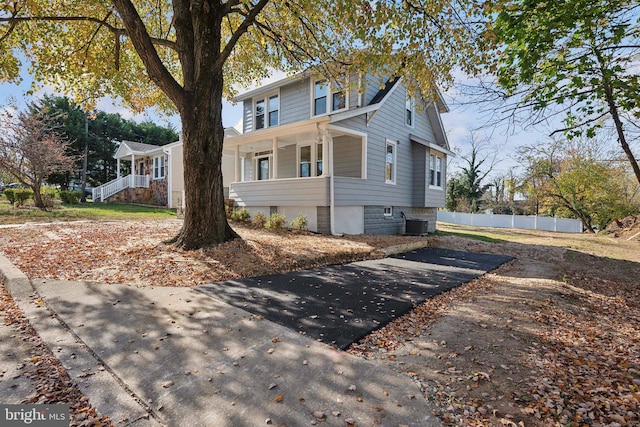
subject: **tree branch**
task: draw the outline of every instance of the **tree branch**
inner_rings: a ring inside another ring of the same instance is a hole
[[[258,15],[264,8],[268,4],[270,0],[259,0],[250,10],[243,21],[234,32],[217,59],[214,65],[214,69],[221,69],[227,59],[230,55],[239,39],[254,23]]]
[[[127,35],[130,37],[134,47],[145,66],[148,74],[151,79],[174,103],[178,109],[182,109],[184,102],[184,90],[167,69],[160,58],[154,46],[152,39],[149,35],[146,28],[135,7],[130,0],[113,0],[113,3],[121,18],[126,28]]]
[[[0,40],[0,43],[18,23],[25,22],[43,21],[48,22],[90,22],[97,23],[105,27],[114,34],[120,36],[127,36],[127,30],[115,27],[112,25],[98,18],[86,16],[32,16],[28,17],[0,17],[0,23],[5,22],[9,22],[11,25],[8,31]],[[176,46],[175,42],[170,40],[152,37],[149,37],[153,44],[170,48],[176,50]]]

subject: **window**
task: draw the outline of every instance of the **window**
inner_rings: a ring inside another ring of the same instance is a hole
[[[434,186],[435,184],[435,156],[433,155],[429,155],[429,185]]]
[[[165,177],[165,158],[162,154],[162,156],[157,156],[153,158],[153,178],[156,179],[160,179]]]
[[[316,155],[316,176],[321,176],[323,172],[323,145],[321,144],[317,144]]]
[[[300,149],[299,175],[299,177],[311,177],[311,146],[301,146]]]
[[[332,91],[332,111],[336,111],[341,110],[346,108],[346,94],[344,88],[336,84],[334,89]]]
[[[313,99],[312,112],[313,116],[323,115],[329,112],[334,112],[346,109],[348,108],[348,92],[346,89],[346,84],[333,83],[329,84],[327,80],[318,80],[316,81],[312,81],[312,95]]]
[[[395,184],[396,180],[396,142],[391,141],[387,140],[386,144],[385,167],[385,183],[391,184]]]
[[[276,126],[279,124],[279,95],[274,95],[269,98],[269,102],[268,106],[269,112],[269,127]]]
[[[279,94],[275,94],[264,98],[255,99],[255,130],[262,129],[279,125]]]
[[[392,217],[393,215],[393,208],[390,206],[384,206],[383,215],[386,217]]]
[[[255,128],[256,130],[265,128],[265,101],[263,99],[256,101],[255,108],[256,120],[255,124]]]
[[[443,158],[437,155],[429,154],[429,184],[430,186],[442,188],[443,186]]]
[[[412,97],[407,94],[406,100],[405,103],[405,121],[406,125],[413,127],[414,125],[414,102]]]
[[[321,176],[323,172],[323,147],[321,143],[315,143],[317,144],[301,145],[298,146],[298,177],[312,177]]]
[[[313,98],[314,102],[313,109],[313,115],[319,115],[327,113],[327,83],[326,79],[321,81],[315,81],[313,89]]]

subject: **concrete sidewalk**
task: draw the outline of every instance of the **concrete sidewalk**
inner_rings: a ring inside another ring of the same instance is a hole
[[[322,425],[345,426],[351,421],[358,426],[380,425],[439,426],[441,422],[430,415],[431,407],[408,376],[337,350],[293,331],[189,288],[156,288],[38,280],[32,284],[4,258],[0,256],[0,270],[5,277],[5,283],[37,331],[100,413],[111,417],[115,425],[156,426],[248,426],[271,425],[302,426],[324,421]]]

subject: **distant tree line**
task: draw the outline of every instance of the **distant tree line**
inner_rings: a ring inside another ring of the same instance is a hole
[[[85,150],[87,155],[87,169],[86,177],[88,185],[95,186],[108,182],[116,177],[117,162],[113,157],[118,147],[119,142],[125,140],[155,145],[164,145],[177,141],[179,137],[178,133],[170,126],[163,127],[146,120],[140,123],[122,118],[119,114],[105,112],[97,110],[85,112],[81,105],[75,103],[66,97],[45,95],[42,99],[29,106],[29,112],[46,115],[58,125],[57,132],[69,142],[65,153],[74,160],[73,168],[69,171],[54,173],[47,177],[47,182],[54,185],[58,185],[63,189],[67,189],[71,183],[81,181]]]

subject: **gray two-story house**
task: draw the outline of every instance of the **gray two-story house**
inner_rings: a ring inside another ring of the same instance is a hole
[[[439,95],[436,99],[420,99],[410,96],[401,78],[380,83],[379,79],[353,76],[351,84],[340,85],[302,73],[239,95],[235,100],[243,104],[243,133],[225,138],[223,172],[229,197],[252,212],[260,211],[267,215],[277,211],[290,219],[301,213],[306,216],[310,230],[326,234],[397,233],[403,229],[403,217],[429,220],[429,231],[435,231],[436,209],[444,206],[447,156],[452,156],[439,114],[449,110]]]

